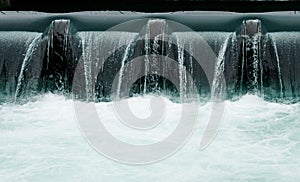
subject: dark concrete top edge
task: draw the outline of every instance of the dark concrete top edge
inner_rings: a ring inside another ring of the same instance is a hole
[[[261,20],[263,29],[268,32],[285,31],[300,31],[300,12],[296,11],[269,12],[261,13],[238,13],[230,12],[208,11],[187,11],[181,12],[155,13],[130,12],[126,11],[90,11],[66,13],[48,13],[29,11],[22,11],[18,12],[14,11],[0,11],[0,31],[25,31],[44,32],[53,20],[62,19],[69,19],[75,27],[77,31],[104,31],[119,24],[136,19],[150,18],[159,18],[172,20],[185,25],[196,31],[223,31],[232,32],[238,30],[244,20],[251,19],[257,19]]]

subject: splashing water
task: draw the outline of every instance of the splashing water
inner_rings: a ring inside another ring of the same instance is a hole
[[[268,102],[254,95],[247,95],[236,101],[225,101],[225,112],[222,126],[213,142],[203,151],[199,151],[199,143],[208,125],[213,103],[199,103],[199,111],[198,124],[191,137],[184,147],[172,156],[166,159],[150,165],[140,166],[123,165],[110,160],[99,154],[84,140],[74,114],[73,101],[64,96],[51,94],[38,95],[27,103],[23,105],[4,103],[0,104],[0,179],[4,181],[38,181],[49,179],[57,181],[222,181],[300,181],[300,125],[298,121],[300,110],[299,103],[288,105]],[[173,102],[165,97],[161,97],[167,108],[161,123],[150,131],[135,130],[127,127],[120,121],[113,107],[113,102],[100,102],[95,104],[98,113],[107,130],[116,138],[124,142],[137,145],[153,144],[169,136],[176,128],[180,119],[183,104]],[[86,96],[88,100],[94,100],[94,88],[95,80],[94,69],[104,62],[98,49],[105,49],[104,45],[116,48],[126,44],[126,49],[121,54],[120,74],[118,78],[117,95],[121,95],[122,78],[125,65],[137,35],[136,33],[110,32],[109,36],[103,36],[102,32],[78,32],[82,42]],[[236,41],[236,35],[232,33],[201,32],[201,36],[208,41],[217,55],[217,61],[214,66],[213,96],[217,96],[223,88],[220,80],[224,70],[225,53],[228,49],[229,41]],[[175,42],[178,47],[177,54],[179,70],[180,95],[181,99],[187,97],[187,88],[192,85],[186,75],[185,61],[192,61],[194,48],[191,40],[195,39],[192,33],[172,33],[176,41],[168,40],[168,46]],[[147,81],[145,76],[144,87],[144,95],[127,99],[132,112],[140,118],[147,118],[152,112],[149,106],[152,98],[156,96],[146,94]],[[24,73],[41,35],[39,35],[31,39],[23,61],[17,85],[16,96],[20,94]],[[158,36],[151,37],[150,31],[145,34],[145,47],[143,48],[146,53],[145,68],[145,75],[149,71],[150,66],[149,56],[152,50],[156,54],[160,48]],[[253,37],[253,78],[254,90],[259,88],[259,70],[260,62],[258,53],[260,39],[258,35]],[[275,50],[279,76],[281,78],[280,64],[275,39],[273,39],[273,46]],[[150,20],[147,25],[149,30],[152,24],[160,20]],[[188,49],[190,53],[189,60],[185,60],[185,53]],[[281,94],[283,89],[282,80],[280,80]],[[190,117],[198,113],[189,112]],[[158,60],[153,59],[152,65]],[[189,66],[192,72],[194,67]]]
[[[123,181],[156,181],[160,180],[167,181],[252,181],[299,181],[300,159],[300,125],[298,121],[300,110],[299,104],[287,105],[267,102],[256,96],[246,95],[238,101],[226,101],[226,110],[223,125],[216,138],[210,146],[204,151],[198,151],[199,141],[207,124],[212,103],[203,104],[200,108],[200,114],[198,120],[198,126],[187,144],[179,151],[167,159],[151,165],[141,166],[133,166],[116,163],[95,152],[82,137],[73,113],[72,100],[67,99],[62,96],[50,94],[40,96],[36,101],[29,102],[23,105],[16,105],[4,104],[0,105],[0,178],[4,181],[39,181],[43,179],[48,179],[62,181]],[[96,107],[106,128],[116,137],[124,141],[136,144],[145,144],[158,141],[170,134],[176,125],[180,115],[181,104],[174,103],[165,98],[166,108],[165,117],[161,124],[152,131],[137,131],[127,128],[118,121],[110,102],[96,103]],[[151,96],[129,98],[128,101],[131,108],[137,116],[143,118],[148,116],[150,112],[148,106]]]

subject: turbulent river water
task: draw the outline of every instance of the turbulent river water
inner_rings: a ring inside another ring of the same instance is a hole
[[[19,104],[1,103],[0,108],[0,177],[1,181],[92,181],[240,181],[300,181],[300,107],[299,103],[291,104],[283,104],[268,102],[254,95],[246,95],[236,101],[225,101],[225,111],[221,127],[216,137],[210,145],[204,150],[199,150],[200,141],[210,116],[211,103],[200,103],[197,126],[186,144],[173,155],[166,159],[147,165],[129,165],[118,163],[107,158],[95,151],[84,138],[82,134],[74,113],[73,100],[61,95],[51,94],[50,93],[37,96],[25,104]],[[159,141],[168,136],[174,129],[178,123],[181,112],[181,104],[173,102],[167,98],[163,97],[166,108],[163,119],[159,125],[151,130],[147,131],[129,128],[122,124],[117,117],[112,106],[112,102],[100,102],[95,104],[98,113],[106,129],[114,136],[120,140],[134,144],[146,144]],[[132,111],[137,117],[144,118],[148,117],[151,112],[149,105],[153,95],[131,97],[127,100]]]

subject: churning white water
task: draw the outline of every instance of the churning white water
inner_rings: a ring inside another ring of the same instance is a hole
[[[153,164],[145,165],[127,165],[118,163],[108,159],[95,151],[86,141],[83,137],[75,117],[72,100],[59,95],[45,94],[31,102],[21,105],[3,103],[0,108],[0,181],[114,181],[300,181],[300,107],[299,103],[288,105],[268,102],[252,95],[247,95],[236,101],[226,101],[224,117],[220,131],[214,141],[203,151],[198,150],[201,138],[210,115],[211,103],[200,105],[198,123],[187,144],[175,154],[166,159]],[[166,106],[166,111],[160,124],[150,131],[135,131],[121,124],[114,112],[111,102],[104,102],[95,104],[102,121],[109,132],[120,140],[136,144],[146,144],[159,141],[170,134],[178,122],[181,111],[181,105],[164,98]],[[135,97],[128,99],[129,106],[137,117],[146,118],[151,114],[149,103],[152,96],[148,95],[143,97]]]

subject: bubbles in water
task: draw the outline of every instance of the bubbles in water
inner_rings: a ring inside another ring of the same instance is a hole
[[[223,125],[214,142],[204,151],[198,151],[199,139],[204,131],[211,107],[211,103],[203,104],[199,109],[200,114],[199,123],[189,142],[177,153],[166,160],[151,165],[141,166],[128,166],[114,162],[100,155],[91,148],[82,137],[74,117],[72,101],[62,96],[49,94],[36,97],[34,101],[22,105],[0,104],[0,176],[2,180],[12,180],[39,181],[50,177],[54,180],[72,181],[77,180],[128,180],[137,181],[166,179],[171,181],[184,180],[193,181],[198,180],[217,181],[224,180],[228,181],[267,180],[281,181],[286,179],[286,176],[290,176],[291,181],[300,179],[299,173],[300,165],[299,147],[300,141],[300,125],[298,121],[300,110],[299,104],[292,104],[288,105],[268,102],[254,95],[247,95],[236,101],[226,101],[226,110]],[[110,114],[113,110],[111,102],[98,102],[96,108],[103,110],[101,118],[106,121],[106,127],[117,137],[123,140],[137,144],[152,142],[167,136],[170,131],[176,126],[176,118],[180,112],[180,105],[164,98],[166,104],[167,112],[164,121],[151,132],[141,131],[134,131],[126,127]],[[139,113],[138,117],[147,117],[151,111],[145,105],[149,106],[152,96],[140,96],[129,99],[130,107]]]

